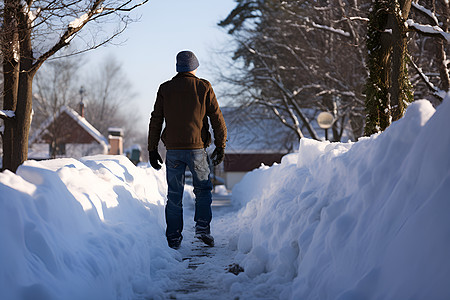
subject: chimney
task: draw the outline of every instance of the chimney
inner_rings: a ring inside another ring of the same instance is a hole
[[[83,101],[82,100],[79,104],[79,113],[81,117],[85,118],[85,105]]]
[[[121,128],[110,127],[109,129],[108,127],[108,138],[110,147],[109,152],[110,155],[122,155],[123,153],[123,129]]]

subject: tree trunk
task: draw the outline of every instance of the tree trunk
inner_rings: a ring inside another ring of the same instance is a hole
[[[16,116],[14,140],[13,143],[14,151],[12,159],[12,171],[15,171],[23,162],[27,160],[28,154],[28,145],[29,131],[31,123],[32,101],[32,84],[33,76],[28,72],[21,72],[19,79],[19,89]]]
[[[441,80],[440,86],[441,90],[446,91],[444,92],[449,92],[450,86],[450,79],[448,70],[447,65],[447,58],[444,44],[442,39],[436,39],[436,54],[439,65],[440,80]],[[448,32],[449,23],[449,19],[450,9],[449,4],[446,0],[443,4],[444,5],[443,20],[442,29],[446,32]]]
[[[33,68],[33,60],[31,38],[31,29],[27,15],[17,10],[11,9],[8,19],[9,24],[5,14],[5,25],[10,25],[11,29],[3,30],[3,35],[9,35],[8,41],[19,41],[10,43],[3,43],[2,47],[7,55],[3,65],[5,74],[4,89],[4,109],[15,111],[15,116],[13,120],[5,120],[5,131],[3,143],[4,149],[3,164],[3,168],[15,172],[20,165],[27,159],[29,130],[31,122],[32,102],[32,82],[35,72]],[[6,15],[6,7],[15,8],[17,4],[14,1],[5,3],[5,13]]]
[[[388,107],[389,67],[390,56],[389,37],[385,30],[387,26],[389,14],[388,13],[388,7],[385,1],[379,0],[373,2],[369,16],[368,32],[366,41],[368,52],[368,59],[367,64],[369,72],[368,81],[366,85],[366,96],[365,103],[366,117],[365,134],[368,135],[381,131],[386,121],[385,113],[389,111]]]
[[[19,75],[19,79],[17,99],[15,127],[14,139],[13,143],[14,151],[12,159],[12,171],[15,171],[23,162],[27,160],[28,152],[28,143],[29,131],[31,123],[32,103],[32,83],[35,72],[33,68],[33,56],[31,38],[31,29],[27,14],[19,14],[20,21],[19,26],[20,56]]]
[[[366,121],[365,134],[368,135],[384,130],[394,121],[402,117],[407,102],[412,101],[411,85],[408,77],[406,65],[407,47],[407,43],[406,28],[404,24],[410,10],[411,4],[411,0],[390,1],[382,0],[377,0],[373,4],[369,22],[367,46],[369,53],[368,65],[370,74],[366,88]]]
[[[3,41],[1,47],[3,58],[3,72],[4,76],[3,89],[3,109],[14,111],[16,110],[18,90],[19,70],[18,57],[19,53],[18,36],[17,22],[15,18],[17,7],[17,2],[5,0],[4,5],[2,35]],[[3,147],[3,169],[15,170],[12,163],[12,159],[14,154],[14,149],[13,145],[15,124],[15,119],[5,119],[4,122]],[[4,41],[11,41],[8,43]]]
[[[392,33],[392,58],[390,96],[391,94],[391,111],[392,121],[396,121],[402,117],[407,103],[413,101],[412,88],[408,77],[407,66],[407,29],[405,25],[405,21],[408,17],[411,5],[411,0],[400,0],[401,15],[397,14],[392,15],[393,20]]]
[[[363,135],[364,127],[364,118],[360,115],[350,113],[350,125],[352,130],[353,138],[354,141],[357,141],[359,137]]]
[[[3,94],[3,109],[8,110],[15,111],[17,102],[18,71],[18,64],[13,60],[7,59],[4,57],[3,67],[4,73],[4,87],[12,87],[8,89],[4,89]],[[15,119],[5,119],[4,122],[3,145],[3,169],[13,170],[12,164],[13,150],[13,140],[14,135]]]

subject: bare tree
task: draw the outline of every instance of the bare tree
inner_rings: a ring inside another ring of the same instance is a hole
[[[411,80],[415,88],[415,92],[416,98],[427,98],[437,105],[441,102],[444,94],[449,90],[450,82],[448,66],[447,53],[449,34],[448,35],[450,11],[449,3],[445,1],[428,0],[421,4],[412,1],[411,13],[408,22],[411,38],[410,43],[410,47],[412,55],[409,58],[410,65],[414,71],[411,75],[413,75]]]
[[[74,107],[80,100],[78,95],[79,79],[79,71],[84,60],[78,56],[76,57],[68,57],[47,61],[39,70],[34,78],[33,91],[33,127],[37,128],[44,121],[51,117],[55,117],[62,106],[70,106]]]
[[[226,27],[237,42],[234,52],[234,59],[241,71],[224,77],[238,88],[236,95],[245,99],[244,103],[255,102],[266,106],[272,110],[272,115],[297,133],[300,138],[305,135],[316,139],[311,121],[319,111],[329,111],[334,115],[333,140],[340,140],[344,128],[353,132],[353,140],[363,134],[364,122],[366,135],[381,130],[402,116],[407,103],[414,99],[410,77],[419,92],[416,97],[426,97],[430,95],[441,101],[450,86],[446,45],[450,38],[448,28],[450,12],[448,1],[431,0],[417,1],[407,0],[347,1],[343,0],[325,1],[310,1],[238,0],[235,9],[219,25]],[[408,71],[408,63],[418,74],[413,76]]]
[[[241,87],[244,92],[253,94],[247,98],[271,109],[273,117],[278,118],[282,124],[293,130],[300,139],[305,135],[318,140],[313,121],[320,111],[330,111],[335,117],[333,129],[333,140],[340,140],[344,129],[350,123],[354,140],[362,134],[364,100],[363,89],[367,72],[364,67],[365,47],[364,49],[365,20],[360,20],[366,7],[354,1],[320,1],[313,4],[308,1],[249,1],[241,0],[237,6],[220,25],[229,28],[229,32],[234,36],[238,43],[234,56],[235,61],[242,59],[244,68],[242,79],[231,76],[230,81]]]
[[[101,133],[106,134],[109,126],[116,122],[117,116],[124,112],[126,112],[135,95],[132,89],[131,83],[127,79],[126,75],[123,70],[121,65],[113,56],[105,58],[98,67],[97,72],[92,75],[85,84],[89,108],[87,118]]]
[[[138,121],[139,115],[133,101],[135,94],[131,84],[122,68],[121,63],[115,58],[110,56],[103,61],[97,69],[97,73],[88,78],[88,82],[85,82],[87,103],[86,117],[88,121],[104,135],[107,136],[109,127],[120,127],[124,129],[125,133],[124,143],[128,144],[139,135],[139,130],[135,127]]]
[[[28,147],[28,138],[31,120],[32,102],[32,89],[33,79],[37,71],[45,61],[69,44],[73,38],[82,34],[82,29],[90,26],[93,30],[91,36],[85,35],[83,40],[88,42],[83,50],[96,48],[101,44],[105,43],[124,30],[128,23],[132,21],[130,12],[149,0],[143,0],[143,2],[109,0],[91,0],[87,1],[77,0],[72,1],[54,0],[28,0],[24,1],[10,0],[5,0],[1,5],[2,14],[1,43],[3,58],[3,67],[4,83],[3,90],[4,110],[14,112],[14,116],[10,117],[0,114],[5,121],[5,129],[3,139],[3,168],[15,171],[20,164],[27,159]],[[100,32],[99,28],[105,24],[99,22],[114,22],[119,25],[112,33],[98,40],[96,38]]]

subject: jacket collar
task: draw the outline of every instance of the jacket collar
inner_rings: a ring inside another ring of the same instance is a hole
[[[198,78],[197,76],[191,73],[187,72],[182,72],[178,73],[175,77],[174,75],[173,79],[177,78],[190,77],[194,78]]]

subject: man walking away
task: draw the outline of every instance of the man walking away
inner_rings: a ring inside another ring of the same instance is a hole
[[[210,246],[214,246],[214,239],[211,234],[210,227],[212,216],[211,206],[212,200],[212,184],[210,178],[209,161],[206,149],[211,143],[208,118],[213,129],[215,149],[210,157],[214,165],[218,165],[223,161],[227,132],[226,126],[211,84],[206,80],[198,78],[195,74],[200,63],[192,51],[181,51],[176,58],[176,70],[178,74],[170,80],[160,85],[149,125],[148,145],[150,164],[157,170],[161,169],[162,159],[158,152],[158,145],[160,137],[167,149],[166,160],[166,177],[168,185],[168,193],[165,214],[167,227],[166,234],[169,247],[178,249],[182,240],[183,221],[182,198],[184,189],[186,165],[192,173],[195,198],[195,236]],[[161,135],[164,120],[165,127]]]

